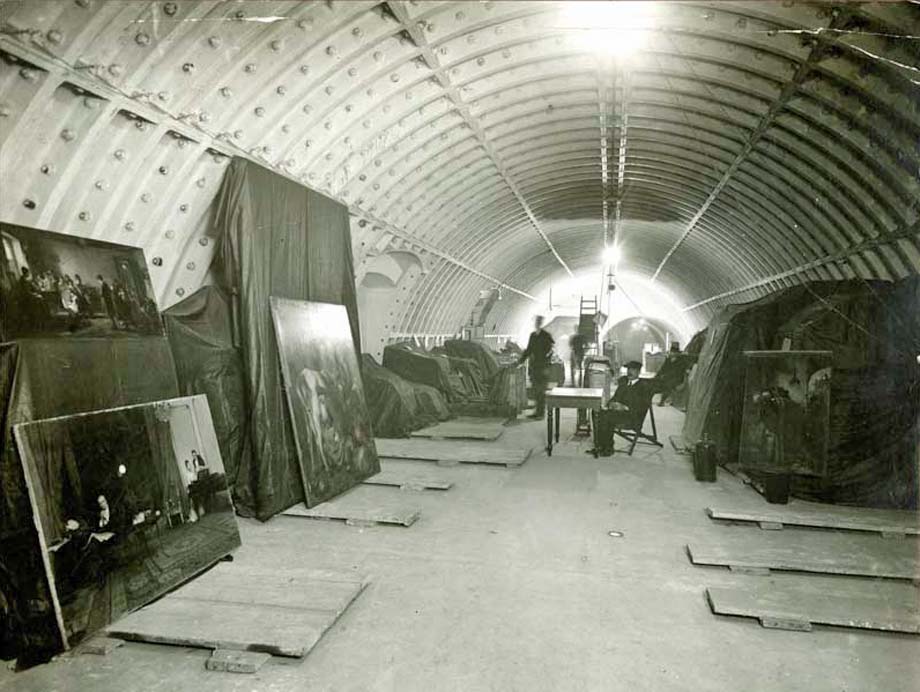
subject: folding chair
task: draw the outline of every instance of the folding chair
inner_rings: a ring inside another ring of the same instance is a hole
[[[637,443],[650,444],[659,447],[663,447],[663,444],[658,441],[657,434],[657,428],[652,407],[651,406],[652,395],[645,404],[644,411],[641,412],[641,417],[637,414],[636,419],[640,422],[631,426],[621,425],[615,426],[612,433],[624,439],[630,444],[627,454],[631,456]],[[643,432],[645,423],[647,417],[651,418],[652,434],[648,435]]]

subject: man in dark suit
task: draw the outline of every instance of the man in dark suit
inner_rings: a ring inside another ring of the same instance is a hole
[[[534,413],[528,417],[533,418],[541,418],[545,412],[545,394],[548,381],[554,342],[552,336],[542,328],[544,318],[538,314],[535,319],[535,329],[531,334],[526,348],[519,358],[519,365],[529,359],[530,378],[534,389],[534,395],[536,406]]]
[[[102,275],[97,275],[97,278],[100,283],[100,289],[101,295],[106,312],[112,323],[113,329],[118,329],[116,318],[117,313],[113,291],[111,287],[106,281]]]
[[[618,378],[616,391],[607,406],[614,412],[613,423],[616,427],[635,428],[641,425],[651,401],[656,388],[651,380],[644,380],[639,377],[642,365],[639,361],[631,361],[626,364],[627,375]]]

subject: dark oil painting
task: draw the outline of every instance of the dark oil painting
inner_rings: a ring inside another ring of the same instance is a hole
[[[240,545],[238,529],[206,397],[199,395],[78,415],[35,421],[14,426],[57,618],[65,647],[72,646],[132,611],[138,609],[221,559]]]
[[[347,311],[343,305],[272,298],[271,307],[289,410],[299,457],[307,507],[312,507],[349,489],[380,470]]]
[[[0,337],[4,340],[37,337],[113,337],[164,333],[142,249],[0,223],[0,248]]]
[[[826,474],[830,423],[830,397],[833,355],[830,351],[745,351],[745,395],[740,440],[739,461],[744,469],[768,472],[820,476]]]

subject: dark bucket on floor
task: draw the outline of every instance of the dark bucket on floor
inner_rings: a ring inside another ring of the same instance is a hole
[[[702,482],[716,482],[716,448],[714,443],[705,440],[697,443],[694,447],[692,458],[693,460],[693,472],[696,480]]]
[[[790,474],[769,474],[764,477],[764,497],[768,503],[777,504],[787,504],[789,500],[790,486]]]

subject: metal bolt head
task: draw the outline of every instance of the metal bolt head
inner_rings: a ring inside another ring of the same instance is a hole
[[[23,206],[28,209],[33,210],[37,207],[37,205],[35,201],[31,199],[27,198],[27,199],[23,200]]]
[[[86,221],[90,220],[91,216],[90,212],[83,210],[85,211],[81,211],[78,215],[78,218],[82,221]]]
[[[184,72],[189,73],[193,72],[195,68],[194,64],[190,62],[187,62],[183,64],[182,69]]]
[[[55,168],[53,164],[45,163],[40,168],[41,172],[46,175],[51,175],[55,172]]]
[[[168,16],[172,17],[177,13],[178,7],[177,2],[166,2],[163,6],[163,12]]]
[[[138,45],[145,46],[149,45],[150,41],[151,41],[150,37],[147,33],[143,32],[138,32],[135,37],[135,41]]]
[[[60,135],[62,139],[69,142],[74,140],[77,137],[73,130],[69,128],[64,128],[66,129],[62,130]]]
[[[228,86],[224,86],[219,89],[219,94],[223,97],[227,98],[231,97],[233,93],[231,88]]]
[[[221,37],[215,35],[210,37],[209,37],[208,41],[209,45],[213,48],[217,48],[222,45],[222,41]]]
[[[163,261],[162,257],[156,256],[158,257],[154,257],[151,261],[154,266],[158,267],[162,266],[163,262]]]
[[[129,221],[125,223],[124,228],[125,231],[131,232],[135,230],[135,225],[133,221]]]

